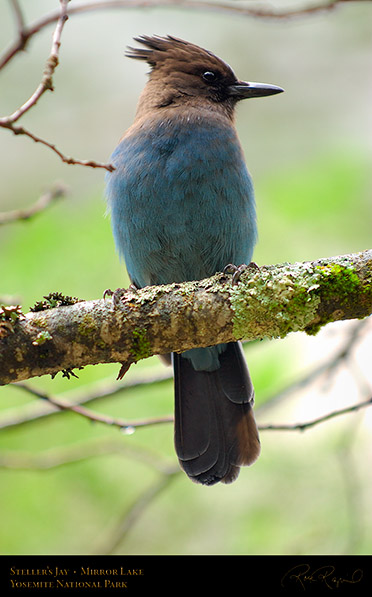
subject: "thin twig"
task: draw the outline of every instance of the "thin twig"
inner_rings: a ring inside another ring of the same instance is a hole
[[[24,49],[25,44],[27,39],[25,32],[26,27],[24,17],[20,6],[18,0],[10,0],[10,2],[15,18],[17,26],[17,30],[19,43],[21,49]]]
[[[324,360],[299,379],[290,383],[287,387],[275,393],[269,398],[263,399],[263,403],[258,406],[257,410],[261,413],[270,408],[278,402],[282,403],[284,399],[307,386],[324,375],[330,376],[342,363],[346,361],[355,345],[358,341],[361,333],[371,322],[369,318],[358,321],[348,330],[348,336],[346,342],[328,360]]]
[[[44,193],[30,208],[14,210],[7,212],[0,212],[0,225],[7,224],[12,222],[28,220],[37,214],[48,208],[53,203],[66,195],[67,189],[61,185],[57,185],[56,187]]]
[[[129,510],[126,508],[122,516],[115,523],[104,545],[99,546],[93,553],[108,554],[112,554],[124,539],[132,527],[143,514],[144,511],[148,508],[161,492],[168,488],[171,482],[180,475],[180,468],[174,468],[167,473],[162,475],[159,480],[154,483],[147,489],[143,493],[134,503]]]
[[[102,163],[92,160],[81,160],[69,157],[64,154],[57,148],[55,144],[51,143],[29,131],[23,127],[10,124],[0,124],[1,127],[10,129],[15,135],[24,135],[32,139],[34,142],[39,143],[48,147],[57,154],[62,161],[63,162],[69,165],[80,165],[93,168],[101,168],[105,169],[111,173],[114,169],[113,165],[109,164]]]
[[[145,427],[157,424],[169,423],[173,422],[173,415],[166,415],[161,417],[136,420],[130,421],[105,415],[99,414],[80,405],[75,405],[48,395],[31,388],[22,383],[16,385],[39,398],[46,400],[52,405],[61,410],[74,412],[92,421],[101,423],[118,428],[126,433],[130,433],[140,427]],[[258,425],[259,431],[291,431],[296,430],[303,431],[316,425],[336,417],[362,409],[372,404],[372,398],[355,405],[338,410],[332,412],[308,422],[291,424],[276,425],[272,424],[262,425]]]
[[[38,392],[33,389],[33,394],[39,397],[47,400],[53,405],[62,410],[70,410],[94,422],[103,423],[110,426],[117,427],[125,432],[129,433],[139,427],[145,427],[156,424],[169,423],[173,421],[173,415],[166,415],[162,417],[142,419],[135,421],[129,421],[113,417],[106,415],[98,414],[82,406],[75,406],[63,401]],[[279,425],[268,424],[266,425],[258,425],[259,431],[265,431],[269,430],[278,431],[298,430],[301,431],[341,415],[357,411],[372,404],[372,398],[355,405],[338,410],[332,412],[308,422],[291,424]]]
[[[83,404],[115,396],[121,396],[124,391],[133,389],[139,386],[146,387],[166,381],[170,381],[172,374],[169,369],[165,368],[155,374],[148,376],[144,373],[130,380],[125,380],[121,383],[116,381],[114,383],[106,381],[101,387],[95,386],[92,391],[76,392],[69,393],[69,403],[74,406]],[[46,399],[42,401],[33,402],[22,407],[1,413],[0,424],[0,429],[4,429],[21,425],[62,412],[60,408],[54,406]],[[26,383],[16,383],[9,386],[9,388],[17,388],[39,397],[36,391]],[[10,302],[18,302],[14,300]]]
[[[238,6],[236,2],[222,2],[187,0],[93,0],[93,1],[74,5],[69,7],[67,13],[70,16],[98,10],[119,9],[133,9],[154,7],[185,8],[196,10],[222,12],[226,14],[237,14],[244,16],[256,18],[277,20],[304,17],[314,13],[333,10],[338,5],[348,2],[357,2],[361,0],[332,0],[300,8],[295,8],[276,10],[271,8],[263,9]],[[45,15],[27,27],[24,27],[22,39],[15,40],[0,59],[0,69],[10,62],[17,53],[23,50],[30,39],[41,30],[57,21],[59,15],[59,11],[54,11]]]
[[[168,423],[173,421],[173,415],[167,415],[160,417],[149,418],[130,421],[97,413],[80,405],[73,405],[67,401],[49,395],[25,385],[21,384],[17,384],[18,387],[23,387],[23,389],[37,397],[46,400],[52,405],[61,410],[71,411],[92,421],[119,428],[122,432],[130,434],[135,429],[139,427]]]
[[[122,438],[114,441],[110,438],[100,438],[52,448],[38,453],[15,450],[9,451],[3,450],[0,454],[0,468],[12,470],[48,470],[94,458],[113,455],[120,455],[137,461],[155,470],[161,474],[168,474],[170,471],[170,464],[159,457],[159,453],[156,453],[146,448],[138,446],[132,446]]]
[[[40,83],[34,92],[26,102],[14,112],[8,116],[0,118],[0,126],[9,128],[36,104],[42,95],[48,90],[53,91],[53,78],[54,72],[59,62],[59,51],[61,43],[61,37],[64,25],[68,18],[67,11],[67,7],[69,0],[60,0],[60,12],[52,39],[52,45],[50,54],[47,60],[42,79]]]
[[[26,113],[37,104],[39,100],[46,91],[53,91],[53,75],[59,63],[59,52],[61,44],[61,37],[64,25],[68,18],[67,7],[70,0],[60,0],[60,10],[58,14],[57,23],[52,39],[51,51],[46,63],[41,82],[27,101],[10,115],[0,118],[0,126],[12,131],[16,135],[23,135],[29,137],[35,142],[44,145],[54,151],[64,163],[71,165],[80,165],[95,168],[101,168],[111,171],[115,170],[112,165],[100,163],[92,160],[81,160],[69,157],[62,153],[55,145],[36,135],[22,126],[16,126],[15,123]],[[17,3],[15,3],[13,8],[17,9],[19,28],[22,26],[23,33],[19,42],[19,49],[23,49],[29,36],[25,31],[22,14]]]
[[[367,400],[358,404],[338,410],[334,411],[323,416],[304,423],[287,424],[279,425],[274,425],[270,424],[266,425],[261,425],[258,427],[260,431],[291,431],[295,430],[302,431],[341,415],[346,414],[357,411],[368,406],[372,405],[372,397]]]
[[[20,451],[3,451],[0,455],[0,468],[15,470],[47,470],[70,464],[75,463],[99,456],[105,456],[116,453],[122,450],[123,446],[113,442],[104,442],[95,440],[90,442],[81,442],[70,446],[54,447],[41,453],[35,453]]]

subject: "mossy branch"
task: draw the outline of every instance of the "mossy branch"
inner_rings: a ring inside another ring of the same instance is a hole
[[[138,291],[131,289],[115,292],[112,297],[86,302],[56,294],[52,300],[37,304],[36,309],[24,315],[18,307],[0,307],[0,383],[5,384],[47,374],[55,375],[59,371],[69,374],[73,369],[92,364],[117,362],[123,364],[125,370],[133,363],[150,356],[241,339],[283,338],[291,332],[302,331],[313,335],[325,324],[338,320],[365,318],[372,313],[372,249],[360,253],[340,256],[309,262],[247,268],[241,275],[237,284],[232,284],[230,275],[219,273],[208,279],[187,283],[148,287]]]

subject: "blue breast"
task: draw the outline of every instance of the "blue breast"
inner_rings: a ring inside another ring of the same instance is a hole
[[[116,170],[106,175],[107,194],[111,215],[113,232],[117,249],[125,261],[130,278],[138,287],[204,278],[222,270],[227,263],[241,264],[250,262],[256,240],[256,222],[253,187],[234,128],[226,123],[212,123],[205,119],[158,118],[141,126],[133,127],[123,139],[113,154],[111,160]]]

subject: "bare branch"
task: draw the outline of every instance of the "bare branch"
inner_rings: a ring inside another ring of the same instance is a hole
[[[68,18],[67,13],[67,5],[70,0],[60,0],[61,7],[55,30],[53,35],[51,51],[46,63],[41,83],[40,83],[35,91],[27,101],[11,115],[0,118],[0,126],[11,128],[12,124],[13,124],[35,105],[42,95],[48,90],[53,91],[53,74],[59,62],[59,51],[61,43],[61,36],[64,25]],[[22,29],[24,32],[24,25]]]
[[[5,384],[47,374],[55,375],[59,371],[67,371],[90,364],[119,362],[129,368],[130,364],[153,355],[184,351],[199,346],[205,346],[242,339],[283,338],[290,332],[301,331],[313,334],[330,321],[365,318],[372,313],[372,250],[360,253],[335,257],[311,262],[278,265],[259,268],[247,268],[238,284],[233,285],[224,273],[202,281],[150,287],[137,291],[130,289],[114,293],[113,300],[80,301],[60,307],[23,314],[16,312],[0,314],[0,383]]]
[[[300,390],[308,386],[323,376],[329,377],[335,372],[337,368],[344,364],[346,360],[350,357],[352,351],[356,344],[360,340],[360,336],[370,322],[370,319],[363,319],[355,323],[348,332],[346,339],[341,348],[332,355],[328,359],[322,360],[322,362],[300,378],[268,398],[264,399],[263,403],[259,408],[260,412],[270,409],[273,405],[284,400]],[[363,388],[364,391],[368,392],[367,388]]]
[[[68,18],[67,7],[70,0],[60,0],[61,7],[58,14],[57,23],[52,39],[52,44],[50,54],[47,60],[41,82],[27,101],[10,115],[0,118],[0,127],[10,130],[16,135],[24,135],[30,138],[35,142],[40,143],[48,147],[54,151],[64,163],[71,165],[80,165],[95,168],[103,168],[109,171],[114,171],[113,165],[100,163],[92,160],[81,160],[69,157],[65,155],[53,144],[32,133],[23,127],[14,125],[23,115],[36,105],[38,101],[46,91],[53,91],[53,76],[56,68],[59,62],[59,51],[61,43],[61,37],[64,25]],[[19,35],[18,45],[19,49],[23,49],[30,35],[25,29],[22,14],[17,3],[13,5],[17,11],[19,26],[22,27],[22,34]]]
[[[53,203],[66,195],[67,188],[59,184],[52,189],[43,194],[32,206],[26,209],[20,209],[7,212],[0,212],[0,225],[6,224],[22,220],[28,220],[46,209]]]
[[[56,447],[46,450],[41,453],[33,453],[21,451],[3,451],[0,455],[0,468],[19,470],[47,470],[58,467],[100,456],[106,456],[115,453],[126,452],[122,442],[114,441],[93,440],[88,442],[81,442],[72,445]]]
[[[13,10],[17,26],[18,37],[20,45],[24,47],[25,39],[25,33],[24,35],[25,27],[25,22],[21,7],[20,6],[18,0],[10,0],[10,3]]]
[[[133,420],[129,421],[107,415],[103,415],[81,406],[72,404],[59,398],[56,398],[33,389],[31,391],[34,396],[47,400],[50,404],[61,410],[73,412],[94,422],[98,422],[112,427],[116,427],[121,431],[129,435],[137,428],[173,422],[173,415],[167,415],[155,418],[147,418],[140,420]],[[274,424],[258,425],[259,431],[303,431],[321,423],[342,415],[357,411],[368,406],[372,406],[372,398],[369,399],[355,405],[334,411],[325,415],[308,422],[278,425]],[[30,387],[21,384],[17,385],[30,392]]]
[[[277,20],[293,18],[305,17],[311,14],[326,11],[330,11],[342,4],[353,2],[370,1],[370,0],[328,0],[321,1],[317,4],[306,5],[301,8],[296,8],[276,10],[272,8],[252,8],[244,6],[238,6],[236,1],[228,2],[188,0],[95,0],[73,5],[68,7],[67,14],[71,16],[99,10],[145,8],[153,7],[184,8],[195,10],[221,12],[228,14],[237,14],[248,17]],[[13,59],[16,54],[24,49],[29,40],[41,30],[57,21],[59,16],[59,11],[54,11],[42,17],[29,26],[24,26],[22,30],[22,36],[13,42],[0,60],[0,70]]]
[[[167,415],[162,417],[150,418],[139,420],[128,421],[123,419],[97,413],[80,405],[75,405],[65,400],[46,394],[22,384],[16,384],[21,388],[35,396],[43,399],[60,410],[71,411],[94,422],[102,423],[106,425],[119,428],[124,433],[130,435],[135,428],[171,422],[173,421],[173,415]]]
[[[125,391],[138,387],[138,386],[145,387],[167,381],[173,376],[170,368],[163,367],[161,371],[157,371],[156,374],[149,374],[143,371],[136,377],[129,379],[125,379],[120,382],[116,381],[105,381],[102,386],[96,383],[91,391],[86,390],[74,392],[68,392],[68,404],[73,406],[81,405],[103,399],[122,396]],[[48,399],[48,396],[41,395],[38,391],[27,384],[20,382],[9,386],[15,389],[19,389],[37,397],[46,398],[45,400],[41,400],[24,405],[15,409],[10,409],[1,413],[0,422],[0,429],[18,426],[59,413],[64,412],[58,406],[54,406]]]
[[[148,466],[163,474],[169,472],[169,466],[167,462],[162,462],[159,458],[159,454],[139,446],[130,446],[121,438],[113,440],[110,438],[100,438],[52,448],[38,453],[15,450],[2,451],[0,455],[0,468],[19,470],[46,470],[93,458],[116,454],[121,454]]]
[[[321,423],[342,415],[357,411],[361,409],[372,405],[372,397],[367,400],[362,402],[355,405],[331,412],[325,415],[312,420],[308,422],[300,423],[288,424],[276,425],[270,424],[264,425],[260,425],[259,428],[260,431],[292,431],[294,430],[303,431]]]
[[[24,135],[32,139],[34,142],[39,143],[48,147],[57,154],[62,161],[63,162],[69,165],[80,165],[93,168],[102,168],[108,171],[112,172],[114,169],[113,165],[109,164],[100,163],[93,160],[81,160],[69,157],[64,154],[53,144],[37,136],[29,131],[23,127],[14,125],[12,123],[8,124],[3,124],[2,125],[0,121],[0,126],[10,129],[15,135]]]
[[[168,488],[171,482],[181,474],[179,467],[168,470],[170,471],[164,474],[147,489],[142,494],[133,504],[129,510],[126,508],[119,520],[116,520],[104,543],[97,545],[96,549],[92,553],[107,554],[113,554],[122,541],[124,540],[128,532],[162,491]]]

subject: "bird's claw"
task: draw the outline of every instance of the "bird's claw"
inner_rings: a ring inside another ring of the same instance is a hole
[[[110,289],[106,289],[103,294],[103,299],[106,299],[108,297],[112,297],[113,293],[114,294],[112,290]]]
[[[251,262],[248,264],[242,264],[238,266],[231,264],[227,264],[223,270],[223,274],[232,275],[231,284],[236,286],[240,280],[242,273],[248,269],[259,269],[259,266],[255,262]]]
[[[120,307],[121,301],[122,296],[126,293],[129,292],[137,291],[138,290],[136,286],[132,284],[130,284],[130,285],[127,289],[125,288],[119,288],[114,291],[110,289],[106,289],[103,294],[103,298],[105,299],[109,297],[110,297],[113,303],[114,307]]]

